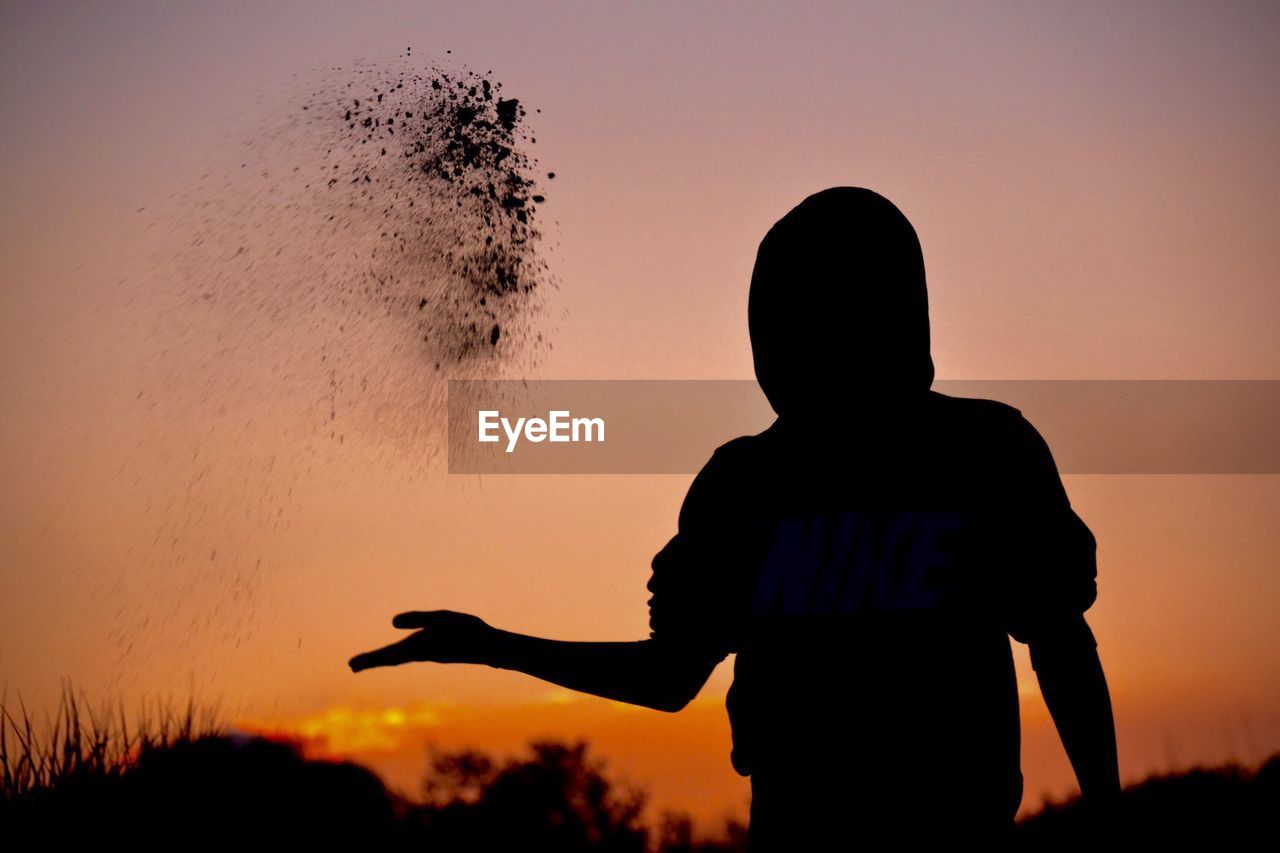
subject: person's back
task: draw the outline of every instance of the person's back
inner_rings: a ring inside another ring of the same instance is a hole
[[[1027,637],[1048,614],[1086,608],[1093,598],[1093,539],[1071,511],[1038,436],[1015,410],[992,402],[955,399],[930,392],[835,442],[780,422],[760,436],[737,440],[720,449],[685,502],[680,533],[653,562],[651,618],[654,633],[738,654],[728,704],[733,730],[733,765],[753,781],[752,835],[758,839],[773,827],[792,840],[799,831],[842,831],[854,837],[895,833],[917,838],[926,832],[997,835],[1013,817],[1021,796],[1017,694],[1008,631]]]

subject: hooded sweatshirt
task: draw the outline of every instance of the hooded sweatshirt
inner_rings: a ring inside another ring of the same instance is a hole
[[[653,560],[649,604],[652,637],[714,660],[737,653],[728,700],[735,770],[752,778],[752,839],[796,838],[800,827],[817,839],[858,826],[865,841],[926,840],[968,826],[978,835],[1008,825],[1020,801],[1018,700],[1009,636],[1027,643],[1076,619],[1096,597],[1093,537],[1070,506],[1046,443],[1018,411],[997,402],[948,397],[929,390],[933,379],[924,262],[915,230],[894,204],[868,189],[840,187],[810,195],[772,227],[760,245],[750,289],[749,323],[757,381],[779,417],[767,431],[723,444],[694,480],[682,506],[676,534]]]

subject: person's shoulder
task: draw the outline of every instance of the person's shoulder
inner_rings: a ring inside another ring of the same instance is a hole
[[[965,436],[966,442],[994,458],[1012,460],[1041,459],[1050,455],[1047,443],[1039,431],[1017,407],[1000,401],[981,398],[954,397],[935,392],[929,392],[937,421],[953,432]]]
[[[715,448],[708,460],[708,465],[725,466],[741,463],[749,464],[777,451],[778,447],[786,442],[786,437],[781,430],[782,422],[780,418],[775,418],[769,425],[757,433],[738,436],[730,439]]]
[[[951,396],[935,391],[929,391],[929,404],[939,413],[953,418],[966,420],[990,427],[1019,426],[1023,423],[1027,423],[1020,409],[1003,402],[989,399]]]
[[[713,452],[711,458],[724,462],[731,462],[747,459],[763,451],[768,443],[768,430],[758,434],[739,436],[728,441],[716,448]]]
[[[680,516],[681,530],[705,523],[706,519],[722,517],[731,512],[748,490],[749,485],[758,472],[757,468],[759,445],[758,436],[743,436],[729,441],[716,448],[694,477],[682,505]]]
[[[962,427],[976,434],[988,436],[998,441],[1032,441],[1039,438],[1039,433],[1019,408],[1000,401],[982,398],[957,397],[930,391],[930,403],[938,419],[952,426]]]
[[[773,451],[770,430],[766,430],[758,434],[736,437],[717,447],[697,473],[693,488],[700,491],[733,491],[739,488],[743,482],[757,476]]]

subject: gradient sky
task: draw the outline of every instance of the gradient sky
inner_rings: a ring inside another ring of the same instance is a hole
[[[772,222],[808,193],[837,183],[872,187],[895,201],[920,232],[929,273],[935,361],[943,378],[1280,378],[1280,242],[1279,14],[1273,4],[415,4],[3,4],[0,8],[0,394],[0,684],[40,708],[68,677],[92,696],[198,695],[219,700],[232,720],[330,737],[331,751],[372,759],[403,783],[419,771],[424,741],[515,748],[533,734],[585,735],[664,803],[708,815],[740,806],[747,788],[728,770],[723,667],[694,707],[675,718],[572,697],[516,674],[431,666],[350,676],[345,658],[392,635],[387,618],[402,608],[446,607],[474,611],[502,627],[573,639],[644,637],[647,561],[670,534],[689,477],[448,478],[438,464],[387,458],[357,434],[318,471],[284,445],[278,481],[293,489],[287,525],[269,525],[231,475],[203,479],[198,526],[182,535],[223,550],[221,571],[139,557],[155,530],[149,508],[187,494],[198,461],[155,449],[190,446],[227,461],[258,453],[209,439],[202,423],[141,416],[134,397],[149,345],[142,330],[155,253],[207,162],[254,129],[299,73],[356,60],[412,54],[489,69],[532,108],[541,164],[559,175],[551,186],[554,345],[536,375],[560,378],[743,378],[751,375],[745,296],[756,244]],[[1280,580],[1276,477],[1066,477],[1073,503],[1100,539],[1100,600],[1090,614],[1115,693],[1123,774],[1133,779],[1160,767],[1234,758],[1251,762],[1280,747]],[[1020,649],[1028,803],[1069,790],[1069,776]]]

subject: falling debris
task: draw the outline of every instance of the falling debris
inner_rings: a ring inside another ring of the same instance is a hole
[[[295,525],[305,498],[381,470],[409,480],[442,476],[448,380],[528,375],[547,347],[546,293],[556,285],[543,254],[543,208],[546,202],[524,104],[488,72],[415,63],[408,49],[401,57],[301,74],[287,93],[268,97],[250,131],[232,133],[190,189],[177,193],[150,287],[142,291],[149,348],[139,367],[135,422],[151,425],[137,447],[135,484],[158,492],[128,553],[130,576],[140,589],[171,590],[179,603],[164,611],[133,597],[123,598],[114,637],[121,662],[137,664],[146,651],[135,643],[139,630],[170,639],[167,653],[212,644],[237,648],[253,634],[263,574],[284,569],[271,544]]]
[[[357,69],[344,87],[322,89],[303,105],[320,124],[318,138],[325,138],[324,117],[335,115],[334,98],[343,98],[342,124],[326,147],[335,174],[324,186],[340,196],[350,214],[381,223],[381,244],[374,249],[375,271],[360,276],[372,297],[394,312],[414,303],[419,311],[436,295],[430,315],[414,319],[421,338],[444,364],[493,357],[477,346],[484,338],[476,320],[488,320],[495,326],[520,327],[517,317],[532,307],[526,296],[542,284],[548,272],[537,250],[541,234],[537,226],[539,208],[546,201],[533,176],[537,164],[526,151],[525,110],[518,98],[502,96],[502,84],[470,70],[363,69]],[[496,345],[497,334],[490,334],[490,347]]]
[[[419,446],[427,435],[439,437],[445,379],[488,377],[537,362],[545,343],[541,327],[546,289],[555,286],[542,252],[542,209],[548,201],[536,166],[525,106],[491,75],[464,68],[414,67],[407,53],[393,62],[328,69],[307,80],[305,93],[239,144],[234,169],[211,169],[178,253],[184,335],[218,334],[264,361],[280,364],[281,394],[320,364],[327,427],[336,441],[344,429],[400,430],[399,442],[418,458],[435,450]],[[166,316],[162,336],[181,324]]]

